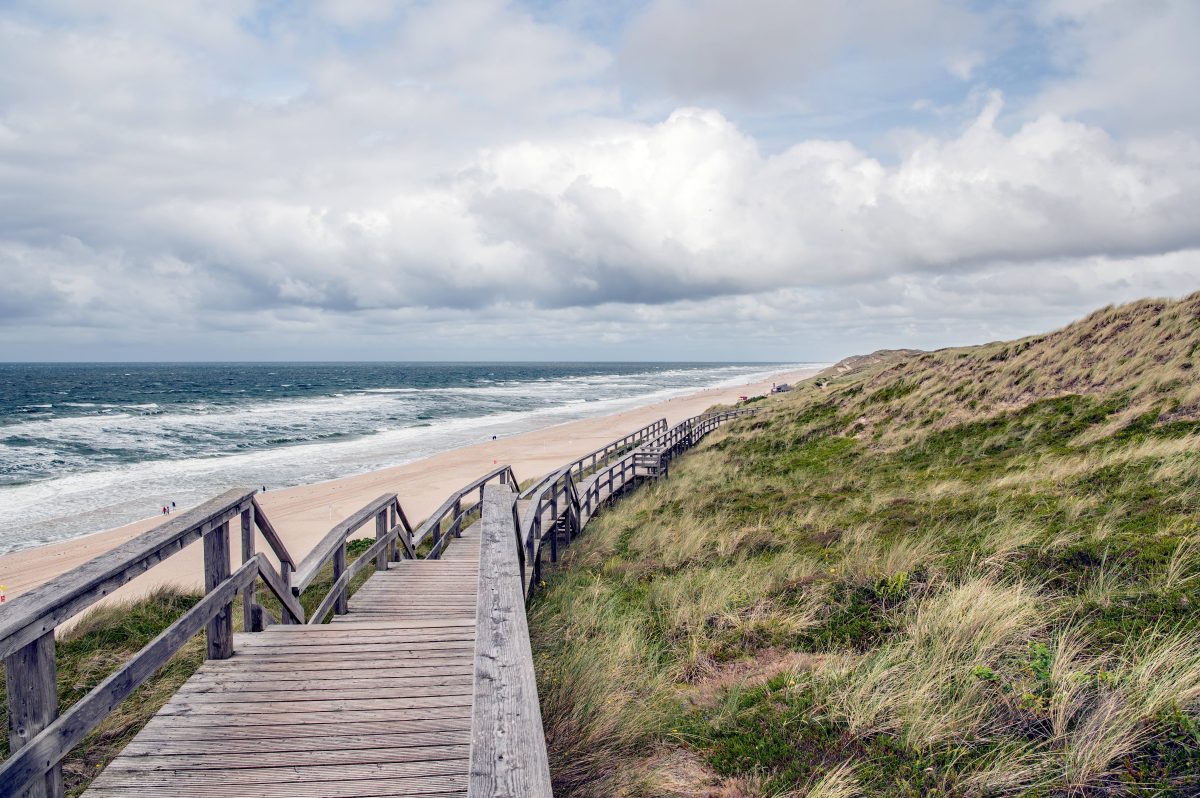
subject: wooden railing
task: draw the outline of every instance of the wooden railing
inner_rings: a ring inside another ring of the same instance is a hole
[[[549,474],[519,496],[519,500],[528,502],[518,529],[521,551],[521,576],[526,598],[531,598],[541,581],[543,544],[549,539],[550,562],[557,562],[560,542],[568,545],[598,509],[602,501],[611,501],[636,483],[638,479],[666,477],[669,460],[693,445],[723,422],[757,412],[753,408],[702,414],[685,420],[668,429],[663,419]],[[605,458],[594,470],[581,468],[589,458],[618,451],[625,452],[620,459]],[[630,440],[638,441],[634,447],[627,446]],[[579,479],[580,474],[588,474],[586,479]]]
[[[493,482],[509,485],[515,490],[518,484],[512,468],[505,464],[462,488],[452,495],[424,522],[420,525],[413,539],[413,546],[418,547],[428,539],[432,545],[425,558],[438,559],[451,539],[461,537],[461,533],[480,512],[485,486]]]
[[[314,548],[297,569],[292,590],[298,597],[329,561],[333,562],[333,583],[326,595],[309,617],[308,624],[323,623],[330,612],[341,615],[348,613],[349,583],[362,569],[373,562],[377,571],[387,570],[388,561],[398,561],[402,555],[410,559],[415,558],[412,530],[395,494],[385,494],[333,528]],[[351,534],[371,520],[375,521],[375,542],[347,568],[347,542]]]
[[[262,553],[253,553],[253,536],[256,525],[287,571],[293,560],[254,499],[254,491],[231,490],[12,600],[0,617],[0,654],[5,660],[11,756],[0,766],[0,795],[60,796],[64,793],[60,761],[78,742],[200,630],[207,630],[207,657],[220,660],[233,655],[233,602],[239,592],[248,600],[247,618],[261,625],[263,617],[252,597],[255,583],[260,580],[280,600],[285,622],[303,623],[303,612],[286,582]],[[205,597],[63,714],[58,712],[55,642],[56,627],[196,540],[203,540]],[[231,519],[240,518],[244,563],[231,573],[229,544]]]
[[[585,475],[592,473],[604,467],[614,460],[641,446],[652,436],[659,435],[667,430],[667,421],[663,417],[621,438],[611,442],[567,464],[557,471],[547,475],[543,479],[521,492],[520,499],[527,499],[564,470],[571,471],[576,482],[582,481]]]
[[[640,481],[666,472],[641,470],[638,462],[650,455],[656,465],[698,442],[700,438],[727,420],[750,414],[753,410],[701,415],[684,421],[669,430],[661,429],[652,440],[641,439],[637,447],[598,466],[582,481],[577,480],[579,460],[555,471],[518,496],[505,485],[488,485],[483,495],[479,581],[477,596],[475,674],[468,798],[553,798],[525,607],[541,583],[543,544],[548,538],[552,561],[557,559],[560,534],[567,544],[603,506]]]
[[[514,542],[499,568],[511,570],[521,603],[530,599],[540,582],[543,545],[549,539],[552,561],[557,560],[559,543],[568,544],[601,507],[644,478],[666,474],[638,462],[666,462],[722,422],[753,410],[700,415],[668,429],[665,420],[656,421],[552,472],[521,495],[529,503],[522,518],[517,511],[517,480],[511,466],[501,466],[454,493],[414,532],[395,493],[383,495],[333,527],[298,564],[257,501],[254,490],[231,490],[8,602],[0,613],[0,657],[4,657],[10,730],[10,756],[0,767],[0,796],[60,797],[63,793],[61,762],[68,752],[200,630],[206,630],[208,659],[225,659],[233,656],[233,606],[239,594],[243,604],[243,629],[257,633],[272,624],[322,623],[331,614],[347,613],[349,588],[354,577],[372,563],[378,571],[403,557],[413,559],[428,541],[427,558],[438,559],[449,543],[477,518],[487,534],[488,495],[503,497],[504,539]],[[198,539],[203,542],[205,596],[103,682],[59,715],[54,635],[61,624]],[[299,598],[331,561],[334,581],[320,603],[307,617]],[[347,565],[347,540],[374,519],[375,542],[351,564]],[[231,569],[230,523],[239,518],[241,537],[241,566]],[[259,582],[278,600],[282,614],[277,620],[256,599]],[[522,715],[512,722],[530,724],[529,681],[521,691]],[[279,564],[278,572],[264,553],[254,551],[258,531]],[[522,607],[519,622],[522,645],[512,649],[525,658],[529,649]],[[493,587],[480,572],[480,613]],[[518,794],[541,795],[540,786]],[[471,784],[476,785],[474,745]],[[524,739],[517,733],[508,742]]]
[[[522,572],[522,550],[514,492],[504,485],[490,485],[485,489],[482,519],[476,619],[475,684],[472,706],[472,735],[468,798],[552,798],[552,789],[526,616]]]

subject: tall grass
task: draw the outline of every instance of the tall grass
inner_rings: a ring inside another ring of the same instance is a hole
[[[1200,513],[1200,294],[1179,302],[1148,302],[1102,311],[1058,332],[1017,342],[894,357],[842,369],[761,404],[765,412],[716,433],[673,466],[670,479],[633,495],[599,517],[568,554],[530,614],[557,794],[565,796],[1086,795],[1190,796],[1200,794],[1199,607]],[[689,768],[661,768],[685,754]]]

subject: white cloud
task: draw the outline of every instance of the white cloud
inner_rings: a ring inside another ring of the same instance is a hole
[[[933,41],[932,69],[974,81],[988,52],[969,43],[978,23],[934,0],[912,7],[898,28],[886,2],[855,16],[834,5],[737,7],[711,0],[653,2],[634,20],[619,54],[513,4],[486,2],[343,6],[258,20],[258,7],[232,4],[206,20],[200,4],[110,5],[62,27],[31,12],[0,17],[0,335],[6,358],[42,345],[72,356],[71,342],[96,334],[146,347],[185,346],[196,356],[234,356],[254,340],[276,344],[280,356],[354,356],[354,346],[388,336],[397,356],[469,356],[483,335],[508,356],[601,356],[601,338],[637,348],[654,329],[662,348],[640,356],[779,356],[786,336],[820,342],[820,357],[851,351],[903,326],[925,342],[974,330],[972,313],[997,332],[1082,311],[1111,297],[1200,287],[1200,232],[1192,211],[1200,200],[1200,137],[1163,116],[1157,125],[1124,133],[1055,109],[1119,108],[1120,96],[1087,93],[1100,73],[1086,47],[1072,52],[1078,71],[1006,119],[1000,94],[975,86],[965,100],[974,117],[957,129],[907,130],[898,153],[878,154],[845,139],[794,135],[787,146],[766,148],[717,97],[775,97],[857,48],[876,48],[863,64],[903,58]],[[661,105],[690,94],[713,100],[644,118],[623,112],[615,73],[661,87]],[[1096,18],[1097,11],[1062,8],[1041,21]],[[938,98],[927,102],[941,125],[959,116]],[[945,12],[949,34],[916,34]],[[328,33],[330,19],[356,43],[353,47]],[[542,352],[531,323],[558,349]]]

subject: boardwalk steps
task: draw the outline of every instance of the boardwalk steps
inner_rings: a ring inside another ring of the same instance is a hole
[[[512,468],[500,467],[452,495],[419,528],[412,529],[395,494],[384,495],[336,526],[298,563],[289,552],[250,491],[230,491],[20,597],[0,610],[0,655],[5,656],[12,755],[0,766],[0,796],[62,796],[61,760],[79,740],[202,628],[207,631],[208,659],[89,786],[86,796],[448,796],[551,796],[524,605],[540,584],[544,552],[553,560],[603,505],[645,479],[665,476],[667,461],[718,425],[749,411],[702,415],[669,428],[658,421],[564,466],[518,494]],[[204,542],[207,593],[203,600],[79,702],[60,714],[55,691],[54,627],[196,539]],[[299,597],[331,562],[335,583],[307,618]],[[375,542],[358,560],[347,562],[346,540],[373,521]],[[284,616],[275,620],[256,600],[257,589],[270,590],[280,601]],[[242,564],[231,567],[230,523],[240,522]],[[241,595],[245,633],[232,631],[233,598]],[[375,571],[351,597],[348,587],[356,574],[370,567]],[[256,543],[265,543],[271,556],[256,551]]]

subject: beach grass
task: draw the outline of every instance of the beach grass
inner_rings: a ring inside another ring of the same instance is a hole
[[[565,557],[530,610],[530,626],[556,795],[563,796],[1046,796],[1093,795],[1192,796],[1200,793],[1200,393],[1200,294],[1181,301],[1156,301],[1105,309],[1061,331],[1012,343],[883,357],[829,372],[759,404],[760,414],[720,430],[672,466],[670,479],[634,493],[597,518]]]

